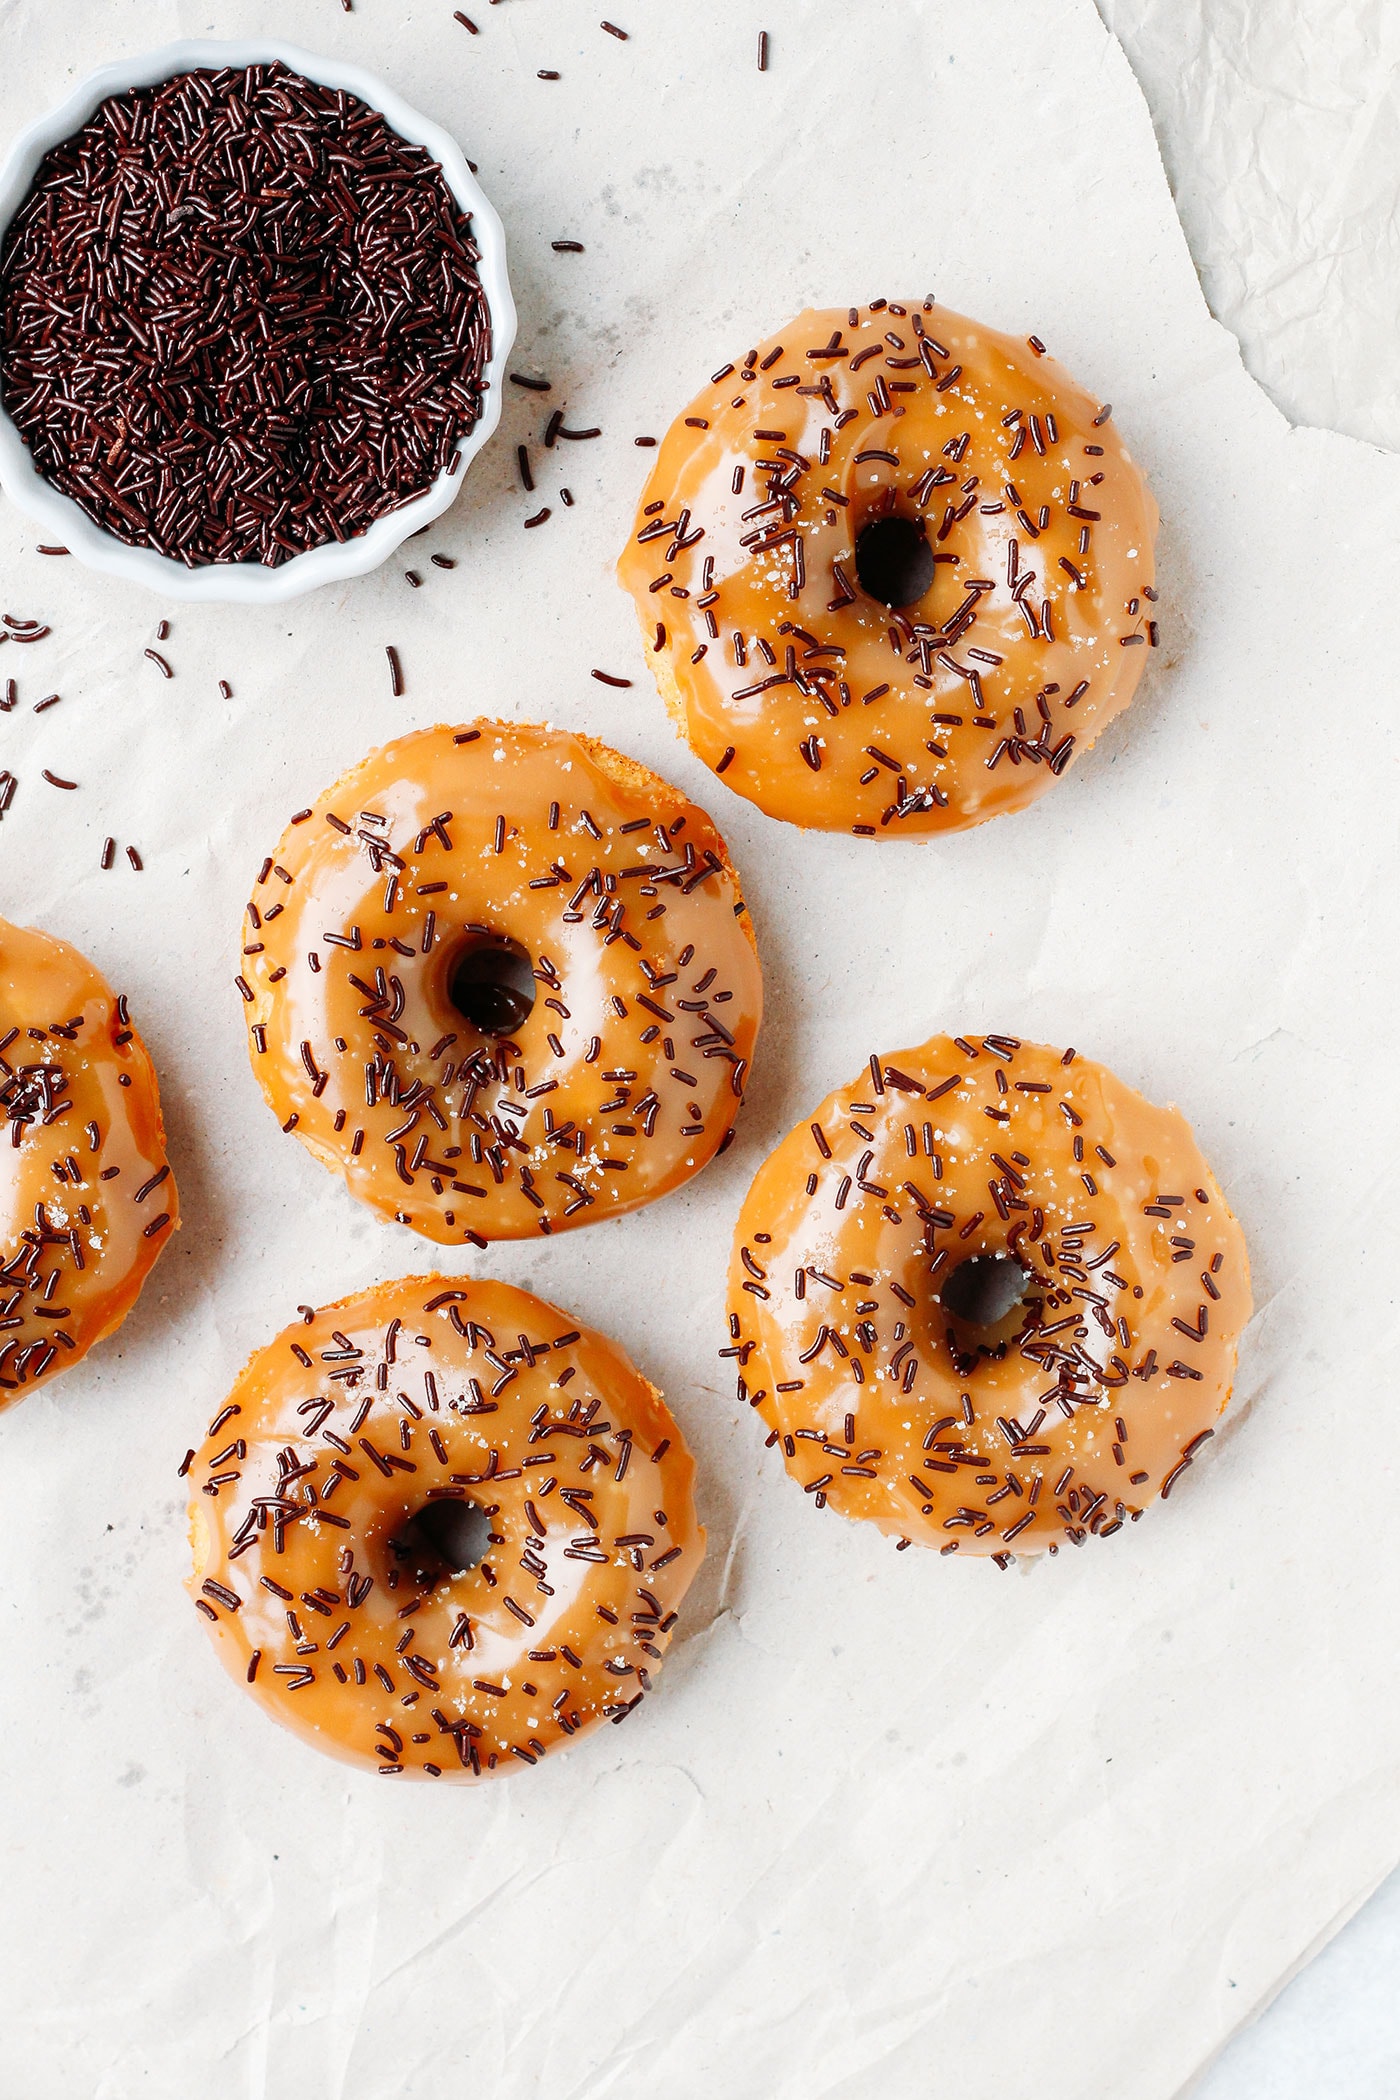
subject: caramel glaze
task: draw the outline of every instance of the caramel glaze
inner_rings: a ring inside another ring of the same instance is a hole
[[[0,921],[0,1103],[7,1121],[0,1149],[0,1407],[72,1366],[122,1322],[179,1219],[177,1192],[165,1155],[165,1138],[154,1069],[147,1051],[106,982],[76,949],[49,935]]]
[[[729,1277],[729,1322],[741,1396],[760,1411],[792,1474],[817,1503],[944,1552],[1020,1556],[1112,1534],[1179,1479],[1229,1398],[1239,1336],[1252,1308],[1244,1237],[1179,1110],[1152,1106],[1104,1068],[1070,1052],[988,1036],[940,1038],[872,1065],[790,1134],[760,1169],[741,1211]],[[990,1327],[973,1327],[943,1307],[951,1276],[971,1257],[1010,1259],[1027,1278],[1021,1301]]]
[[[661,1397],[614,1343],[507,1283],[428,1276],[381,1285],[322,1309],[252,1356],[189,1466],[193,1570],[187,1584],[225,1666],[275,1719],[327,1754],[392,1775],[472,1781],[537,1759],[601,1722],[625,1718],[649,1689],[705,1546],[692,1503],[693,1461]],[[404,1529],[428,1504],[473,1501],[490,1519],[485,1558],[459,1572]]]
[[[1028,345],[929,302],[806,312],[700,392],[660,446],[617,574],[636,601],[648,653],[676,723],[702,760],[766,813],[801,825],[884,839],[962,829],[1033,801],[1131,700],[1151,643],[1156,505],[1107,414],[1056,362]],[[936,562],[924,596],[894,611],[865,592],[857,578],[856,542],[869,524],[891,516],[921,522]]]
[[[254,1072],[280,1122],[373,1209],[446,1244],[546,1234],[630,1211],[688,1180],[731,1138],[762,1010],[759,963],[736,875],[712,821],[673,786],[595,740],[553,729],[484,721],[460,731],[441,726],[401,738],[357,765],[291,825],[255,885],[240,970]],[[459,958],[483,937],[507,938],[523,949],[534,978],[534,1010],[510,1035],[484,1035],[448,995]]]

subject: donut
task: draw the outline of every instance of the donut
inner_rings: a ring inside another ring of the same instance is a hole
[[[421,1276],[376,1286],[304,1316],[252,1357],[182,1469],[190,1480],[191,1595],[226,1669],[275,1720],[332,1757],[395,1776],[473,1781],[538,1759],[606,1720],[621,1721],[650,1689],[705,1543],[692,1502],[693,1461],[662,1398],[615,1344],[534,1296],[502,1282]]]
[[[990,1035],[941,1037],[870,1065],[786,1137],[757,1173],[738,1222],[728,1289],[729,1357],[738,1360],[740,1398],[760,1412],[788,1470],[815,1502],[910,1542],[1002,1560],[1111,1536],[1172,1490],[1209,1438],[1230,1394],[1239,1336],[1252,1308],[1244,1237],[1179,1110],[1151,1105],[1108,1070],[1075,1053]]]
[[[7,1122],[4,1145],[5,1215],[0,1231],[0,1407],[71,1367],[122,1323],[179,1220],[178,1197],[167,1157],[155,1070],[126,1008],[89,961],[63,940],[0,920],[0,1100]]]
[[[730,1142],[761,1015],[760,965],[736,874],[713,822],[678,789],[594,739],[547,727],[483,721],[462,729],[439,726],[402,737],[366,758],[293,820],[256,880],[239,971],[253,1070],[281,1125],[379,1214],[448,1244],[545,1235],[630,1211],[685,1182]]]
[[[1158,510],[1109,416],[1032,338],[1018,341],[926,300],[803,313],[736,366],[724,364],[661,441],[617,575],[635,600],[657,682],[683,736],[725,784],[775,818],[877,839],[965,829],[1042,795],[1130,701],[1156,634],[1153,552]]]

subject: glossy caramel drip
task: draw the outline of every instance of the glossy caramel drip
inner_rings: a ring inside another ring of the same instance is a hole
[[[617,574],[636,601],[649,660],[683,735],[726,784],[775,818],[883,839],[964,828],[1037,798],[1131,700],[1151,644],[1156,505],[1106,412],[1049,356],[933,303],[803,312],[740,368],[725,367],[673,424],[657,454]],[[920,528],[934,577],[923,596],[893,609],[861,586],[863,535],[893,517]]]
[[[257,880],[239,969],[254,1071],[280,1122],[378,1212],[446,1243],[532,1236],[616,1216],[667,1192],[701,1169],[731,1135],[762,1012],[760,969],[737,879],[712,821],[677,789],[596,741],[549,728],[485,722],[460,730],[438,727],[396,740],[344,776],[284,836]],[[461,971],[485,943],[519,951],[534,1004],[520,1023],[488,1034],[452,1002]]]
[[[693,1461],[662,1399],[615,1344],[529,1294],[500,1282],[419,1276],[361,1292],[288,1329],[250,1359],[189,1467],[193,1568],[187,1584],[226,1668],[274,1718],[326,1753],[389,1774],[470,1781],[531,1763],[606,1719],[621,1720],[649,1689],[705,1545],[692,1502]],[[413,1527],[424,1510],[469,1504],[484,1512],[489,1528],[481,1562],[459,1569],[424,1548]]]
[[[177,1193],[168,1165],[155,1072],[145,1048],[104,979],[78,951],[57,938],[0,920],[0,1183],[0,1406],[71,1367],[122,1322],[179,1219]]]
[[[742,1396],[761,1411],[793,1475],[820,1505],[945,1552],[1020,1555],[1115,1532],[1176,1483],[1229,1399],[1238,1339],[1252,1308],[1244,1237],[1179,1110],[1152,1106],[1103,1067],[1075,1054],[995,1036],[933,1040],[883,1060],[831,1096],[776,1149],[755,1177],[737,1227],[727,1303]],[[982,1285],[990,1313],[1008,1304],[1010,1309],[984,1323],[963,1317]]]

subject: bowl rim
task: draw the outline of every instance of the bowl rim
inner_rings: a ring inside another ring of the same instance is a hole
[[[471,215],[480,258],[476,269],[487,300],[493,336],[481,413],[446,468],[425,492],[348,540],[324,542],[275,568],[256,562],[207,563],[193,569],[149,547],[132,547],[109,533],[39,473],[19,432],[0,402],[0,485],[21,510],[88,567],[133,581],[175,600],[281,604],[317,587],[366,573],[381,564],[407,539],[447,510],[462,485],[469,462],[493,434],[500,420],[505,369],[516,334],[516,310],[508,278],[504,227],[455,140],[379,78],[349,61],[327,58],[272,37],[186,38],[104,65],[80,81],[62,102],[30,123],[14,140],[0,170],[0,246],[45,154],[76,131],[108,97],[192,71],[279,63],[321,85],[352,94],[380,112],[395,132],[430,152],[458,204]]]

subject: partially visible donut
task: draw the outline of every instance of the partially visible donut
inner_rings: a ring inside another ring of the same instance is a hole
[[[617,573],[635,600],[650,661],[681,734],[727,785],[775,818],[880,839],[962,829],[1035,800],[1131,700],[1157,629],[1152,614],[1157,506],[1104,409],[1034,339],[1020,341],[927,301],[802,313],[736,367],[726,363],[664,437]]]
[[[920,1545],[1005,1558],[1111,1536],[1172,1488],[1209,1437],[1230,1393],[1239,1336],[1252,1308],[1244,1237],[1179,1110],[1153,1106],[1103,1067],[1069,1052],[995,1035],[934,1039],[871,1065],[792,1132],[759,1170],[738,1220],[729,1285],[730,1356],[738,1360],[740,1395],[761,1412],[790,1472],[816,1502]]]
[[[256,881],[239,972],[254,1071],[281,1124],[370,1207],[443,1243],[476,1243],[558,1231],[627,1212],[679,1186],[731,1139],[763,1003],[758,959],[737,876],[712,821],[679,790],[597,740],[546,727],[485,721],[409,734],[369,756],[294,819]]]
[[[532,1295],[503,1283],[433,1277],[383,1284],[310,1314],[253,1355],[184,1468],[190,1480],[191,1594],[226,1668],[274,1719],[331,1756],[394,1776],[468,1781],[529,1764],[607,1719],[622,1720],[650,1689],[705,1543],[692,1504],[693,1461],[662,1399],[615,1344]]]
[[[0,920],[0,1184],[0,1407],[74,1365],[121,1324],[179,1220],[178,1198],[169,1166],[154,1067],[121,999],[78,951],[58,938]]]

